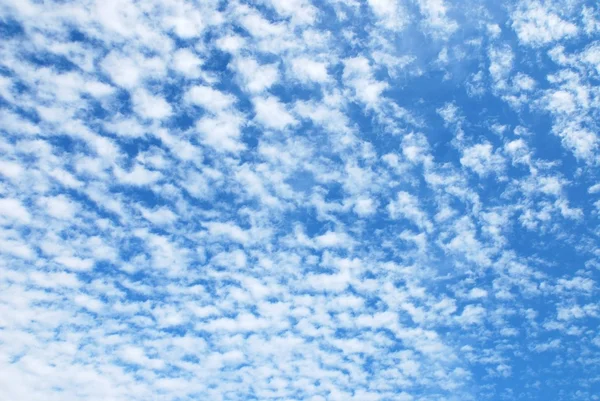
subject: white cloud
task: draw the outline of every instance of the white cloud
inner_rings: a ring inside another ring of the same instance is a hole
[[[278,14],[285,17],[290,17],[294,23],[303,24],[312,24],[315,20],[318,14],[318,9],[312,5],[309,0],[290,0],[283,2],[275,0],[267,0],[266,2],[275,9]]]
[[[147,169],[140,164],[136,164],[131,171],[127,172],[120,169],[115,169],[115,174],[119,182],[130,185],[141,186],[145,186],[153,183],[157,181],[162,177],[161,173]]]
[[[473,288],[469,291],[468,296],[468,298],[473,299],[475,299],[484,298],[488,296],[488,292],[486,290],[479,288]]]
[[[591,186],[588,188],[588,193],[593,194],[600,192],[600,184],[596,184]]]
[[[159,226],[169,225],[175,222],[179,219],[179,216],[172,211],[167,207],[161,207],[153,210],[149,210],[145,208],[140,208],[143,217],[153,224]]]
[[[369,62],[365,57],[359,56],[360,57],[351,58],[344,60],[344,64],[343,79],[346,84],[353,89],[354,94],[358,100],[364,103],[370,107],[375,107],[381,100],[383,91],[389,87],[386,82],[376,80],[373,75],[373,72]]]
[[[325,248],[336,248],[340,247],[343,248],[352,247],[354,240],[346,234],[342,232],[329,231],[325,233],[314,238],[315,243],[318,247]]]
[[[563,126],[558,126],[556,130],[557,135],[561,138],[565,147],[572,150],[576,157],[585,160],[591,160],[595,154],[598,147],[598,138],[597,134],[572,122],[568,122]]]
[[[569,393],[560,380],[582,370],[597,377],[592,349],[600,343],[592,327],[600,315],[595,270],[600,264],[594,238],[599,215],[597,135],[599,52],[595,42],[597,9],[562,2],[524,3],[498,14],[493,7],[435,0],[332,0],[324,9],[311,0],[242,2],[220,0],[153,2],[142,1],[34,2],[8,0],[0,12],[7,28],[0,55],[0,289],[0,388],[5,399],[55,401],[181,399],[236,400],[241,398],[363,401],[483,398],[480,384],[494,386],[517,370],[515,352],[527,360],[543,351],[554,366],[544,378],[533,371],[526,383],[544,382],[552,393]],[[579,374],[582,399],[594,384]],[[511,41],[511,23],[520,41]],[[526,379],[513,375],[517,388]],[[552,46],[547,55],[539,47]]]
[[[472,170],[480,176],[486,176],[493,173],[500,174],[504,169],[504,160],[502,156],[494,152],[491,143],[475,144],[474,146],[463,149],[463,153],[460,159],[460,163],[464,166]]]
[[[143,118],[160,120],[171,116],[173,112],[171,105],[161,96],[154,95],[144,90],[137,90],[133,95],[134,110]]]
[[[93,260],[89,259],[83,259],[78,257],[72,256],[60,256],[55,259],[57,263],[61,264],[69,269],[76,271],[85,271],[89,270],[93,268],[94,264]]]
[[[179,49],[173,56],[173,67],[176,71],[189,78],[197,78],[200,74],[200,67],[203,63],[203,60],[198,57],[195,53],[188,49]]]
[[[112,81],[117,85],[127,89],[133,89],[139,86],[146,78],[155,77],[161,77],[165,75],[166,71],[165,61],[157,57],[147,58],[139,54],[124,54],[116,51],[112,51],[104,58],[100,64],[104,72],[108,74]]]
[[[555,339],[549,341],[545,343],[536,344],[532,349],[536,352],[545,352],[549,350],[558,349],[556,348],[560,347],[561,343],[560,339]]]
[[[356,200],[354,207],[354,212],[362,217],[366,217],[372,215],[376,212],[376,204],[374,200],[370,198],[362,197]]]
[[[329,77],[326,63],[316,61],[306,58],[297,58],[292,60],[291,64],[293,76],[302,82],[312,82],[323,83],[328,81]]]
[[[46,209],[46,212],[51,216],[55,218],[62,219],[71,219],[77,212],[79,208],[77,204],[63,195],[60,195],[52,197],[46,197],[40,198],[38,204]]]
[[[102,302],[96,299],[84,294],[80,294],[74,297],[74,303],[86,309],[96,313],[100,312],[105,306]]]
[[[259,93],[268,89],[278,82],[280,80],[277,64],[268,64],[260,65],[255,59],[249,58],[240,58],[234,62],[234,67],[241,81],[244,88],[248,91],[254,93]]]
[[[180,2],[176,2],[169,4],[174,10],[173,14],[165,18],[166,25],[173,29],[176,35],[183,39],[189,39],[197,37],[202,34],[206,27],[206,21],[211,19],[213,16],[209,14],[209,10],[202,7],[194,7],[189,4]]]
[[[486,309],[479,305],[467,305],[459,316],[456,317],[457,322],[463,325],[481,324],[486,314]]]
[[[20,201],[16,199],[6,198],[0,198],[0,215],[4,219],[20,223],[27,223],[31,221],[31,216],[27,209],[23,205]]]
[[[245,123],[244,118],[238,113],[231,111],[220,113],[213,117],[204,117],[196,122],[196,128],[200,133],[205,144],[212,147],[218,151],[223,152],[238,152],[244,149],[245,145],[240,143],[239,139],[241,135],[241,130]]]
[[[503,47],[490,48],[489,53],[490,64],[489,71],[491,77],[494,83],[494,88],[497,90],[505,90],[508,86],[508,79],[513,67],[514,57],[512,50],[509,46],[501,46]]]
[[[208,228],[209,233],[211,237],[216,238],[223,236],[232,240],[244,244],[251,240],[250,234],[233,223],[209,222],[202,224]]]
[[[186,101],[193,104],[201,106],[213,113],[217,113],[230,108],[236,101],[235,97],[212,88],[205,86],[199,85],[191,87],[186,93],[185,96]]]
[[[271,96],[264,98],[257,98],[253,99],[256,115],[255,119],[265,127],[280,130],[282,130],[297,123],[296,119],[287,111],[285,107],[277,98]]]
[[[320,104],[309,102],[297,102],[295,106],[295,112],[301,117],[309,119],[314,123],[322,127],[327,131],[331,133],[348,133],[352,130],[349,126],[349,120],[345,114],[334,105],[326,104]]]
[[[7,110],[0,110],[0,120],[2,120],[3,129],[16,133],[28,135],[34,135],[40,132],[39,127],[35,125],[23,118],[14,113]]]
[[[536,82],[534,79],[527,75],[522,73],[518,73],[514,78],[513,80],[514,84],[519,90],[524,91],[530,91],[534,90],[536,86]]]
[[[427,31],[429,31],[435,36],[439,36],[443,38],[448,36],[455,32],[458,28],[458,24],[447,16],[448,8],[444,0],[419,0],[418,3],[421,14],[425,17],[425,21],[423,23]]]
[[[103,60],[102,65],[103,69],[108,73],[114,83],[122,87],[131,88],[137,86],[137,85],[141,78],[141,73],[135,63],[131,59],[125,58],[117,53],[111,53]]]
[[[232,53],[236,53],[244,47],[245,42],[243,38],[239,36],[235,35],[229,35],[221,38],[216,41],[217,46],[221,49]]]
[[[431,231],[433,227],[426,214],[420,209],[418,198],[405,191],[399,191],[397,194],[396,200],[389,203],[387,209],[389,214],[392,219],[403,218],[410,220],[420,228],[427,232]]]
[[[211,259],[211,263],[220,266],[228,268],[234,268],[241,269],[247,267],[247,257],[245,253],[241,250],[235,250],[230,252],[221,252],[216,255]]]
[[[558,90],[551,93],[548,100],[548,108],[555,113],[572,113],[576,110],[577,106],[575,101],[575,97],[570,93],[562,90]]]
[[[0,160],[0,174],[10,179],[17,179],[23,175],[24,170],[19,163],[4,160]]]
[[[145,352],[143,348],[138,347],[130,345],[128,345],[121,348],[118,352],[119,357],[123,360],[128,363],[144,366],[154,369],[159,369],[163,367],[164,363],[160,360],[154,360],[148,357]]]
[[[525,3],[516,9],[511,15],[513,29],[515,30],[519,39],[523,44],[533,46],[542,46],[561,39],[575,36],[578,32],[576,25],[563,19],[557,14],[538,1]]]
[[[368,0],[368,4],[374,14],[385,28],[395,31],[400,31],[408,24],[408,16],[405,8],[403,7],[401,2],[397,0]]]

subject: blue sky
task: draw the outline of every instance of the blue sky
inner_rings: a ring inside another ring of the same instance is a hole
[[[435,0],[77,1],[5,1],[0,6],[0,398],[7,401],[149,400],[292,401],[600,400],[599,234],[600,8],[596,2],[575,0],[496,2]]]

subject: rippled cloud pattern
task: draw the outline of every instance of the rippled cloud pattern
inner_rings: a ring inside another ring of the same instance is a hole
[[[600,220],[600,6],[593,0],[476,1],[472,0],[168,0],[0,1],[0,399],[7,401],[367,401],[600,400]]]

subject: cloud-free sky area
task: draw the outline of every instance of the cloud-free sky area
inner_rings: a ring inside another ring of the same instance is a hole
[[[101,0],[62,1],[0,0],[0,399],[4,401],[360,401],[600,400],[600,171],[600,6],[596,1],[298,0],[217,1]]]

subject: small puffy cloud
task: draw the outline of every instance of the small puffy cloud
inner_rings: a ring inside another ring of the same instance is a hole
[[[280,78],[277,64],[266,64],[262,65],[252,58],[239,58],[234,63],[234,68],[239,77],[244,88],[248,91],[254,93],[259,93],[268,89],[278,82]]]
[[[87,271],[92,269],[94,265],[94,261],[92,259],[82,258],[74,256],[70,256],[66,255],[67,256],[60,256],[54,259],[56,262],[65,267],[71,270],[78,271]]]
[[[345,273],[340,273],[336,274],[318,274],[312,275],[307,278],[307,283],[309,287],[316,291],[341,292],[345,290],[350,283],[350,276]]]
[[[195,53],[188,49],[180,49],[174,53],[173,58],[172,66],[174,70],[185,76],[189,78],[197,78],[200,74],[200,67],[203,62]]]
[[[17,179],[23,175],[24,171],[23,167],[19,163],[11,162],[13,161],[0,160],[0,174],[10,179]]]
[[[357,99],[370,107],[375,107],[381,100],[383,91],[388,88],[387,82],[375,80],[372,68],[368,60],[362,56],[352,58],[344,59],[344,65],[343,78],[346,85],[353,89],[354,94]]]
[[[80,294],[74,297],[74,303],[86,309],[96,313],[100,312],[105,306],[104,303],[96,299],[85,294]]]
[[[166,72],[166,64],[161,58],[155,57],[148,58],[136,53],[130,54],[123,53],[116,51],[112,51],[99,63],[102,69],[116,85],[126,89],[133,89],[138,87],[146,79],[150,77],[158,78],[164,76]]]
[[[538,1],[523,3],[511,14],[512,26],[521,42],[526,45],[535,46],[542,46],[561,39],[575,36],[578,30],[576,25],[561,18],[560,16]]]
[[[411,221],[420,228],[428,232],[434,229],[426,214],[420,207],[418,198],[405,191],[399,191],[397,194],[396,200],[389,203],[387,209],[391,219],[404,218]]]
[[[407,12],[399,0],[368,0],[368,4],[371,10],[384,28],[394,31],[401,31],[409,23]]]
[[[366,217],[372,215],[376,212],[376,203],[373,199],[366,197],[362,197],[357,199],[353,209],[356,214],[362,217]]]
[[[146,366],[152,369],[159,369],[163,367],[164,363],[162,360],[152,359],[147,356],[143,348],[131,345],[126,345],[121,348],[117,353],[120,358],[125,362],[128,363],[142,366]]]
[[[327,132],[334,133],[347,133],[351,132],[351,128],[349,126],[349,119],[344,113],[335,106],[321,103],[311,102],[297,102],[294,110],[300,117],[310,119],[315,124],[324,128]]]
[[[489,71],[491,77],[494,83],[494,88],[497,90],[503,90],[507,89],[508,85],[507,81],[512,70],[514,61],[514,55],[512,49],[508,46],[503,46],[490,48],[488,52],[490,62]]]
[[[522,139],[516,139],[505,144],[504,149],[506,153],[512,157],[513,164],[516,163],[530,164],[532,155],[530,150],[526,142]]]
[[[216,255],[211,259],[211,263],[212,263],[218,266],[233,268],[241,269],[247,266],[247,256],[245,252],[238,249],[230,252],[221,252]]]
[[[134,110],[142,117],[148,119],[154,119],[159,120],[164,119],[172,115],[173,112],[172,107],[163,97],[149,93],[148,91],[140,89],[134,92],[133,96]]]
[[[354,242],[348,234],[341,232],[329,231],[325,233],[314,238],[315,245],[320,248],[347,248],[352,246]]]
[[[588,188],[588,193],[592,194],[599,193],[600,191],[600,184],[594,184]]]
[[[501,173],[504,168],[504,159],[501,155],[494,153],[491,143],[475,144],[474,146],[463,149],[463,153],[460,159],[460,163],[464,166],[470,169],[480,176],[486,176],[493,173]]]
[[[22,224],[29,223],[31,219],[31,215],[28,211],[18,199],[8,198],[0,198],[0,218],[13,222],[22,223]]]
[[[133,60],[115,52],[111,52],[102,62],[101,64],[104,70],[109,76],[114,83],[122,87],[129,88],[136,87],[142,76],[140,69]]]
[[[157,181],[162,177],[161,173],[147,169],[143,166],[137,163],[129,172],[119,169],[120,168],[115,169],[115,174],[120,183],[131,185],[138,186],[145,186],[153,183]]]
[[[140,237],[144,240],[145,245],[151,256],[152,266],[157,269],[160,269],[167,272],[167,274],[178,275],[180,271],[186,268],[187,266],[189,250],[180,248],[177,243],[173,242],[169,237],[160,235],[149,234],[144,234]]]
[[[84,85],[84,91],[97,98],[101,98],[112,94],[115,92],[115,88],[113,86],[97,81],[87,81]]]
[[[299,57],[291,61],[291,67],[294,77],[302,82],[312,82],[323,83],[328,81],[329,79],[326,63],[318,62],[307,58]]]
[[[596,7],[596,10],[592,7],[584,6],[582,12],[583,28],[586,34],[590,35],[597,32],[600,32],[600,13]]]
[[[221,49],[228,52],[232,53],[236,53],[245,46],[245,39],[237,35],[228,35],[220,38],[216,41],[216,45]]]
[[[31,247],[24,243],[20,241],[8,238],[4,238],[0,237],[0,249],[2,249],[5,254],[26,260],[34,260],[36,253]],[[2,221],[0,217],[0,222]]]
[[[154,208],[156,209],[151,210],[144,208],[140,208],[141,213],[144,218],[153,224],[159,226],[169,225],[175,222],[179,219],[179,216],[172,211],[167,207]]]
[[[278,130],[282,130],[297,123],[297,120],[288,112],[283,103],[281,103],[276,97],[271,96],[264,98],[256,98],[253,100],[256,113],[255,119],[265,127]]]
[[[215,114],[219,112],[230,108],[235,103],[236,99],[233,95],[227,94],[207,86],[198,85],[192,87],[186,92],[185,97],[186,102],[203,107]]]
[[[456,31],[458,28],[457,22],[447,16],[448,7],[444,0],[418,0],[418,3],[421,14],[425,17],[423,23],[425,30],[429,32],[436,37],[446,38]]]
[[[462,325],[469,325],[482,324],[487,312],[485,308],[480,305],[467,305],[459,316],[455,317],[457,322]]]
[[[146,129],[140,123],[137,118],[124,118],[114,120],[105,124],[105,128],[110,132],[119,135],[119,136],[135,138],[136,137],[142,137],[146,133]]]
[[[577,110],[577,105],[576,100],[572,93],[564,90],[558,90],[556,91],[552,91],[548,96],[548,103],[547,108],[552,112],[556,114],[566,113],[567,114],[572,113]]]
[[[223,318],[211,320],[207,323],[200,326],[203,329],[210,332],[231,332],[235,333],[244,332],[252,332],[264,329],[270,326],[270,322],[266,319],[260,318],[250,313],[243,313],[233,318]],[[243,354],[240,352],[236,352],[237,359],[241,362],[243,359]]]
[[[566,124],[560,124],[555,129],[556,133],[561,139],[565,148],[570,149],[577,158],[583,160],[592,161],[599,145],[598,135],[594,132],[574,122],[566,122]]]
[[[220,152],[238,152],[244,149],[245,145],[239,141],[241,134],[241,130],[246,121],[241,114],[233,111],[229,111],[219,113],[215,116],[207,116],[197,121],[196,128],[201,135],[204,143],[209,146]]]
[[[220,222],[208,222],[203,224],[208,230],[209,235],[214,239],[215,238],[224,237],[236,242],[243,244],[248,242],[251,238],[249,233],[241,228],[235,224],[231,222],[224,223]]]
[[[2,122],[2,129],[14,133],[29,135],[34,135],[40,132],[40,128],[34,124],[18,115],[8,110],[0,110],[0,119]]]
[[[545,352],[559,348],[561,344],[561,340],[559,339],[555,339],[544,343],[537,344],[532,347],[533,351],[538,352],[538,353]]]
[[[414,399],[414,397],[410,395],[410,394],[403,391],[403,392],[400,393],[394,398],[398,401],[413,401]]]
[[[467,295],[469,299],[477,299],[484,298],[488,296],[488,292],[486,290],[479,288],[472,288],[468,293]]]
[[[599,317],[600,308],[595,304],[587,304],[585,305],[562,305],[557,308],[557,319],[561,321],[569,321],[578,319],[582,319],[586,317]]]
[[[459,123],[462,121],[462,117],[461,117],[459,108],[453,103],[447,103],[442,107],[437,109],[438,114],[442,117],[446,126]]]
[[[41,207],[45,208],[47,213],[51,216],[58,219],[71,219],[79,209],[79,206],[73,201],[62,195],[52,197],[44,197],[39,199],[38,203]]]
[[[198,9],[190,6],[184,2],[185,6],[174,7],[176,11],[170,16],[165,19],[166,25],[170,27],[176,35],[183,39],[190,39],[199,36],[204,30],[206,26],[205,19],[202,15],[202,8]],[[207,15],[206,17],[211,17]]]
[[[310,0],[289,0],[284,2],[276,0],[265,0],[280,16],[291,18],[292,22],[299,24],[312,24],[315,20],[318,14],[318,9],[312,5]]]
[[[571,279],[559,279],[557,282],[557,290],[562,292],[569,293],[576,292],[587,293],[591,293],[596,285],[594,281],[590,278],[578,277],[574,277]]]
[[[521,91],[525,91],[528,92],[534,90],[536,86],[536,81],[532,78],[526,74],[522,73],[518,73],[513,79],[513,81],[514,87]]]

